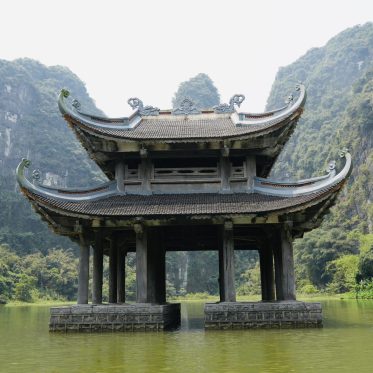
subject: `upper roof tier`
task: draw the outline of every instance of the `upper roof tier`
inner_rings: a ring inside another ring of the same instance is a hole
[[[70,99],[68,90],[62,90],[59,99],[59,108],[84,147],[109,178],[113,179],[113,163],[125,153],[130,157],[140,157],[140,153],[144,148],[155,157],[167,151],[167,157],[185,157],[189,154],[193,157],[217,156],[222,148],[228,148],[238,155],[244,155],[249,152],[262,157],[263,171],[258,173],[265,178],[284,145],[290,136],[302,112],[306,99],[305,85],[297,84],[295,98],[291,94],[285,105],[279,109],[259,114],[255,113],[238,112],[235,107],[240,106],[244,99],[243,95],[234,95],[228,104],[221,104],[213,108],[202,110],[196,109],[192,101],[184,99],[179,108],[172,110],[163,110],[150,106],[144,106],[141,100],[133,97],[127,101],[135,111],[129,117],[115,118],[100,117],[86,113],[82,110],[78,101]]]
[[[210,109],[200,110],[196,109],[192,101],[186,98],[182,102],[180,107],[174,110],[161,110],[157,108],[143,105],[142,101],[136,98],[131,98],[128,102],[135,111],[131,116],[119,118],[107,118],[88,114],[81,111],[79,102],[75,99],[69,104],[66,99],[69,95],[68,91],[62,90],[59,99],[59,107],[61,112],[72,126],[92,135],[109,139],[116,139],[146,142],[164,142],[207,141],[213,139],[240,139],[264,135],[280,128],[299,117],[306,98],[305,87],[299,83],[295,89],[300,92],[295,102],[291,94],[285,106],[280,109],[260,114],[237,112],[234,106],[239,106],[244,99],[244,95],[236,95],[232,97],[229,104],[222,104]]]

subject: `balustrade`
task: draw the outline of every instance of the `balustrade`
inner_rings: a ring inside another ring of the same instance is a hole
[[[212,179],[219,179],[221,176],[220,171],[220,167],[216,166],[217,167],[171,167],[173,168],[155,167],[152,168],[151,179],[153,181],[163,181],[167,184],[167,181],[178,180],[184,181],[193,180],[200,180],[202,181]],[[245,166],[244,164],[241,166],[230,166],[230,180],[246,178]],[[125,171],[125,180],[138,181],[140,176],[139,168],[129,168],[126,164]]]

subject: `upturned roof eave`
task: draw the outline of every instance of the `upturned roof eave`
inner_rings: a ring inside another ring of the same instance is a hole
[[[115,182],[105,183],[95,188],[74,190],[52,188],[32,183],[24,176],[24,169],[30,166],[30,162],[24,159],[17,168],[17,179],[21,189],[30,200],[41,207],[48,207],[54,206],[62,215],[71,213],[75,214],[77,204],[83,203],[87,206],[102,201],[106,201],[111,197],[118,197],[129,206],[136,203],[136,198],[145,205],[152,202],[152,198],[164,199],[173,198],[183,200],[183,198],[189,199],[198,198],[203,195],[207,198],[213,198],[216,203],[221,203],[229,206],[229,197],[224,197],[224,194],[207,193],[185,195],[154,195],[150,196],[132,195],[127,195],[117,190]],[[316,178],[307,180],[307,185],[300,184],[293,187],[287,183],[272,182],[268,179],[265,185],[261,184],[254,184],[254,188],[253,192],[259,194],[271,197],[277,197],[284,201],[286,200],[287,209],[293,209],[303,205],[304,200],[308,203],[315,201],[324,196],[335,192],[335,187],[339,190],[346,180],[350,173],[352,168],[351,155],[345,151],[342,156],[346,158],[345,167],[337,174],[331,172],[329,176],[325,178]],[[255,208],[252,212],[257,213],[277,211],[276,207],[262,210],[255,205],[254,201]],[[237,194],[242,195],[242,204],[250,197],[245,197],[245,193],[232,194],[232,206],[239,202],[234,199]],[[97,216],[94,212],[85,211],[84,206],[79,210],[82,216]],[[234,207],[230,212],[228,208],[222,212],[226,213],[235,213]],[[143,213],[139,212],[139,215],[147,215],[146,211],[140,209]],[[209,212],[204,213],[214,214],[213,209]],[[117,216],[126,215],[125,213],[121,213]],[[186,215],[190,214],[186,208]],[[108,211],[108,217],[112,214]],[[262,184],[262,179],[258,182]],[[104,212],[100,216],[105,216]],[[57,206],[66,206],[66,208],[62,207]],[[251,213],[248,209],[247,213]]]
[[[79,127],[82,131],[108,140],[112,139],[135,142],[143,141],[154,142],[203,142],[215,140],[242,139],[266,135],[285,123],[298,118],[305,103],[306,99],[306,93],[304,85],[299,85],[299,89],[300,93],[298,99],[291,105],[290,103],[286,106],[280,109],[261,114],[239,113],[234,111],[230,116],[233,123],[232,132],[217,134],[209,136],[187,136],[180,134],[180,136],[164,136],[154,137],[148,135],[138,136],[134,136],[136,129],[143,119],[138,110],[129,117],[117,118],[108,118],[93,116],[83,113],[75,107],[67,104],[66,99],[70,94],[65,90],[62,90],[59,97],[58,103],[60,111],[67,121],[73,126]],[[191,115],[187,118],[205,118],[203,113],[198,115]],[[215,116],[226,117],[226,114],[212,114]],[[154,118],[154,116],[148,116],[145,118]]]

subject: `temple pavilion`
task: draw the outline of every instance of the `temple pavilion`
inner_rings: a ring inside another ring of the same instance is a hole
[[[284,105],[280,109],[258,114],[237,111],[245,97],[237,94],[228,103],[199,111],[188,97],[174,110],[162,110],[145,104],[136,97],[127,101],[134,111],[129,117],[107,118],[86,113],[77,100],[72,100],[67,90],[62,90],[58,102],[61,113],[85,149],[110,180],[93,188],[75,189],[44,186],[38,179],[38,172],[33,172],[33,181],[24,175],[31,162],[23,159],[17,169],[18,182],[23,193],[41,216],[57,234],[68,236],[80,246],[77,306],[51,308],[50,331],[155,330],[173,327],[180,321],[180,305],[175,303],[167,303],[165,257],[166,251],[215,250],[219,253],[219,272],[220,302],[205,304],[205,327],[215,329],[271,327],[317,327],[322,325],[321,304],[296,301],[293,252],[292,241],[318,226],[344,184],[351,170],[351,155],[342,150],[340,172],[336,172],[336,162],[331,162],[325,175],[305,180],[282,182],[267,178],[274,163],[293,131],[303,111],[306,99],[305,87],[300,83]],[[258,250],[260,259],[262,302],[236,302],[234,250]],[[125,261],[127,252],[136,252],[136,303],[125,303]],[[109,256],[109,304],[102,304],[103,256]],[[90,290],[90,265],[92,269]]]

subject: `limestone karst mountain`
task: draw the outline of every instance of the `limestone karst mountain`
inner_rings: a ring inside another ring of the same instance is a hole
[[[373,233],[373,208],[372,204],[373,180],[373,23],[369,23],[345,30],[330,40],[324,47],[312,49],[292,64],[280,69],[274,82],[268,102],[268,108],[275,107],[284,98],[280,95],[298,81],[306,83],[308,96],[305,111],[293,135],[280,156],[271,174],[275,177],[303,178],[323,172],[329,160],[338,159],[338,153],[342,147],[347,147],[351,152],[354,162],[354,169],[341,200],[321,227],[307,235],[296,244],[301,271],[300,276],[319,286],[324,286],[333,280],[333,271],[327,271],[333,266],[332,262],[346,254],[359,254],[359,244],[357,239]],[[342,292],[347,289],[335,289]]]
[[[49,184],[87,184],[102,176],[96,165],[87,158],[86,154],[61,116],[57,106],[57,97],[61,87],[69,87],[73,94],[80,98],[85,107],[91,111],[99,113],[88,94],[82,81],[67,68],[59,66],[47,67],[36,61],[29,59],[20,59],[13,61],[0,60],[0,199],[1,203],[0,214],[0,243],[7,243],[14,249],[21,252],[27,252],[37,250],[45,250],[57,244],[71,245],[69,241],[53,235],[40,220],[20,195],[17,189],[15,177],[15,169],[21,158],[26,157],[34,163],[31,167],[40,169],[43,182]]]

